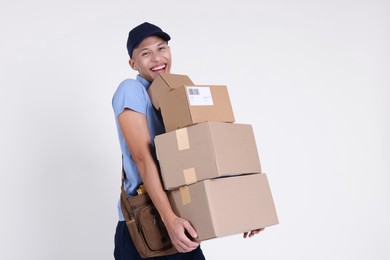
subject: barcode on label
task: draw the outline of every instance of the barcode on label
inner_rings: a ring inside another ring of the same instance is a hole
[[[188,94],[191,95],[200,95],[199,89],[193,88],[188,88]]]

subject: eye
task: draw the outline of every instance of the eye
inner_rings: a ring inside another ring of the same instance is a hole
[[[141,52],[141,57],[146,57],[151,53],[148,51],[143,51],[145,52]]]
[[[163,45],[159,46],[158,50],[160,51],[164,51],[168,48],[167,47],[166,45]]]

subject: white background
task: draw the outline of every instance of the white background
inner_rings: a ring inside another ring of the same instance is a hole
[[[174,60],[173,73],[186,74],[197,84],[224,84],[228,87],[237,123],[253,124],[263,169],[268,175],[280,222],[253,239],[245,240],[237,235],[207,241],[202,244],[207,259],[389,259],[390,223],[389,131],[390,63],[390,2],[377,0],[299,1],[276,0],[209,1],[107,1],[18,0],[1,2],[0,15],[0,206],[0,259],[112,259],[114,229],[117,221],[116,203],[119,195],[121,160],[111,101],[111,97],[121,80],[137,75],[127,65],[126,39],[129,29],[145,20],[157,24],[172,36],[171,46]]]

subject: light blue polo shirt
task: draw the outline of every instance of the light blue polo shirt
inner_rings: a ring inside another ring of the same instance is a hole
[[[120,83],[113,97],[112,102],[115,118],[121,151],[122,151],[124,168],[126,174],[125,189],[129,195],[134,195],[139,185],[142,184],[142,180],[140,176],[135,162],[125,141],[119,126],[118,117],[126,108],[140,113],[146,116],[148,126],[152,143],[152,154],[157,164],[158,163],[156,158],[154,142],[154,137],[165,132],[163,124],[160,119],[150,100],[147,90],[151,83],[145,79],[138,75],[135,80],[133,79],[127,79]],[[124,220],[120,205],[120,201],[118,201],[118,206],[119,220]]]

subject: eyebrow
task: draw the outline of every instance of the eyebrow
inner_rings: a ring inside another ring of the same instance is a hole
[[[162,41],[160,42],[159,42],[155,44],[147,46],[141,49],[140,48],[140,52],[145,51],[143,50],[148,50],[150,47],[155,46],[165,45],[168,43],[166,41]]]

